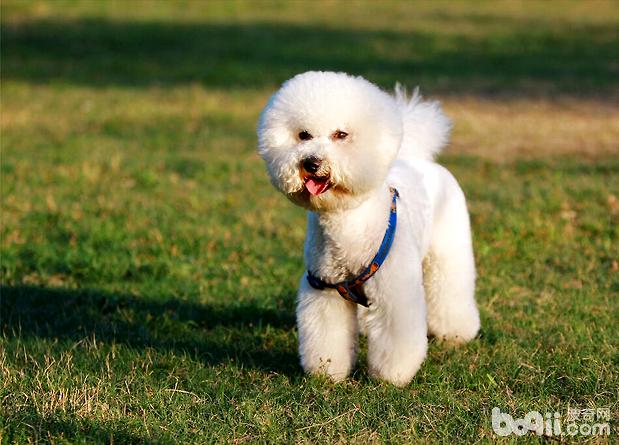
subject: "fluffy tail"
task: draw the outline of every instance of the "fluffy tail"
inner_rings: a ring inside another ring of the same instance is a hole
[[[418,88],[414,90],[412,97],[408,98],[405,88],[398,83],[395,88],[395,96],[396,102],[402,113],[403,123],[403,141],[397,158],[408,160],[422,159],[431,161],[442,149],[448,141],[451,126],[451,122],[443,112],[439,103],[435,101],[423,101]]]

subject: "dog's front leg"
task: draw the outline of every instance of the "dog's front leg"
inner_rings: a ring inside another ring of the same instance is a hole
[[[403,386],[409,383],[420,367],[426,356],[427,348],[427,335],[426,310],[421,275],[421,271],[410,275],[403,271],[396,275],[372,284],[371,291],[375,296],[368,312],[367,319],[368,357],[370,373],[375,377],[385,380],[397,386]]]
[[[305,276],[301,280],[297,304],[297,323],[299,338],[299,349],[301,364],[306,372],[316,374],[325,374],[335,381],[340,381],[348,375],[355,362],[357,350],[357,343],[358,335],[355,305],[343,299],[336,291],[331,289],[317,290],[310,287]]]

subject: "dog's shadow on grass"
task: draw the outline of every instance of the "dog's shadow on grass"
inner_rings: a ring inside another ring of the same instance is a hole
[[[11,414],[13,421],[4,432],[8,443],[17,443],[34,441],[36,443],[47,443],[51,437],[63,437],[67,440],[74,440],[79,435],[83,437],[87,435],[91,443],[105,443],[142,444],[148,441],[148,438],[134,434],[129,426],[125,427],[122,422],[114,422],[114,424],[98,420],[80,419],[62,412],[43,417],[32,408],[22,408]],[[12,430],[12,426],[24,424],[29,426],[27,437],[18,430]],[[152,438],[150,440],[156,439],[157,443],[174,443],[161,437]]]
[[[2,286],[0,302],[0,328],[5,337],[33,337],[74,341],[91,338],[108,343],[124,344],[137,349],[149,348],[180,353],[186,353],[208,365],[234,363],[244,368],[295,376],[301,374],[294,345],[294,312],[292,307],[273,308],[255,301],[214,304],[203,304],[171,298],[153,299],[124,294],[120,295],[92,289],[47,288],[27,286]],[[293,300],[287,297],[284,301]]]

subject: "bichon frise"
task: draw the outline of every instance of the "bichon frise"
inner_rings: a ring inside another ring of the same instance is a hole
[[[346,378],[355,363],[359,329],[367,335],[369,368],[372,375],[398,385],[405,385],[412,379],[426,357],[428,333],[442,339],[463,342],[473,339],[481,326],[474,296],[475,270],[468,213],[463,192],[454,178],[446,169],[433,162],[433,158],[447,142],[450,124],[437,102],[423,102],[418,94],[409,99],[403,89],[396,85],[395,97],[362,78],[331,72],[306,72],[289,80],[270,99],[261,116],[258,129],[259,153],[266,162],[272,183],[295,203],[309,210],[304,254],[307,271],[301,279],[298,295],[297,318],[301,363],[306,372],[326,374],[336,381]]]

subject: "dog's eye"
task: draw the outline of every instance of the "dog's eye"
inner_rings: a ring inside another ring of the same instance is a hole
[[[311,140],[313,137],[310,133],[304,130],[304,131],[299,132],[298,136],[300,140],[304,141]]]
[[[348,135],[349,134],[343,131],[337,130],[332,134],[331,138],[334,140],[345,140]]]

